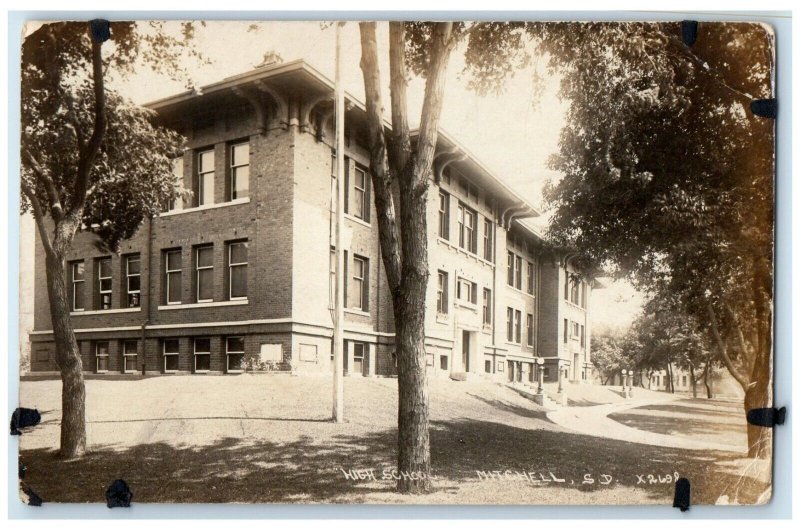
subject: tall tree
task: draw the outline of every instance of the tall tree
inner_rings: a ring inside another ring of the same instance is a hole
[[[590,262],[608,264],[617,275],[627,276],[645,290],[668,291],[679,297],[685,310],[699,320],[713,336],[717,356],[745,391],[744,409],[771,407],[771,363],[774,122],[751,113],[750,101],[772,96],[774,46],[772,34],[759,24],[700,23],[697,41],[689,46],[682,41],[680,23],[548,24],[538,29],[539,49],[548,53],[551,65],[562,76],[561,95],[571,103],[553,167],[565,175],[545,192],[554,213],[550,235],[579,249]],[[771,438],[769,429],[748,426],[750,456],[768,456]]]
[[[523,51],[520,31],[512,32],[509,24],[448,22],[389,22],[389,54],[391,130],[384,129],[380,68],[375,22],[361,22],[360,29],[362,54],[360,63],[364,81],[369,137],[370,164],[377,214],[382,257],[392,298],[396,333],[395,342],[398,364],[399,409],[398,414],[398,469],[402,477],[398,480],[398,491],[422,494],[431,490],[428,421],[428,402],[424,342],[425,295],[429,273],[427,243],[427,194],[438,135],[448,65],[453,51],[463,44],[467,63],[478,65],[489,57],[500,60],[514,56]],[[426,79],[418,132],[412,138],[407,101],[407,87],[410,73]],[[474,77],[477,84],[489,82],[480,71]],[[487,76],[504,77],[509,71],[499,75],[486,71]],[[399,204],[399,220],[396,213],[395,195]]]
[[[173,74],[180,71],[179,57],[192,35],[192,25],[184,24],[182,36],[172,37],[163,31],[163,25],[155,22],[140,26],[127,22],[94,21],[89,24],[77,22],[45,24],[25,39],[22,52],[22,128],[21,209],[32,212],[45,255],[46,279],[56,351],[56,360],[62,380],[62,409],[60,453],[63,458],[80,457],[86,451],[85,390],[80,353],[70,317],[69,295],[66,286],[65,261],[76,233],[81,229],[96,232],[103,247],[115,249],[119,241],[134,234],[144,219],[157,213],[160,205],[178,192],[178,184],[172,175],[171,160],[180,153],[182,140],[177,134],[153,125],[153,114],[132,104],[105,86],[106,71],[112,69],[122,76],[131,73],[140,61]],[[106,50],[103,44],[110,36],[113,44]]]
[[[375,197],[382,257],[392,298],[394,314],[399,396],[398,425],[398,490],[402,492],[421,493],[431,490],[428,399],[424,342],[425,296],[428,278],[427,219],[427,192],[438,135],[438,127],[443,101],[447,64],[457,40],[450,22],[423,26],[427,64],[424,68],[426,85],[419,132],[413,145],[408,121],[407,94],[408,75],[407,70],[406,43],[408,39],[406,24],[402,22],[390,22],[389,52],[392,130],[386,135],[384,129],[382,97],[375,22],[360,22],[362,52],[361,65],[364,81],[369,132],[370,167]],[[399,191],[399,221],[396,216],[394,202],[395,181]]]

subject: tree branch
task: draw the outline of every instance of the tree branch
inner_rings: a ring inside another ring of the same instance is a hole
[[[49,254],[53,254],[53,247],[46,227],[44,223],[44,213],[35,191],[23,180],[21,184],[21,189],[23,193],[28,199],[31,204],[34,219],[36,223],[45,251]]]
[[[745,391],[748,389],[749,383],[748,378],[736,367],[727,353],[725,344],[721,337],[718,326],[715,312],[710,302],[707,302],[707,310],[713,336],[718,348],[718,352],[721,359],[730,373],[742,387]]]
[[[388,154],[390,166],[394,174],[401,175],[404,171],[410,157],[411,152],[407,105],[407,76],[405,52],[405,26],[403,21],[392,21],[389,25],[390,85],[391,117],[392,125],[390,150]]]
[[[436,23],[432,35],[431,54],[427,69],[425,94],[421,114],[421,119],[416,150],[415,168],[412,174],[414,180],[409,184],[413,187],[425,186],[427,178],[431,170],[438,134],[438,127],[443,104],[444,89],[446,78],[446,68],[454,42],[452,35],[452,22]]]
[[[380,75],[377,48],[375,22],[359,22],[361,39],[362,55],[360,63],[363,74],[365,88],[367,120],[369,132],[370,171],[373,184],[379,229],[379,239],[389,287],[393,294],[397,294],[401,281],[401,262],[399,238],[392,188],[392,174],[388,167],[387,160],[386,143],[383,128],[383,108],[381,100]]]
[[[106,112],[102,57],[101,53],[102,47],[102,42],[98,42],[92,39],[92,54],[94,97],[94,128],[84,153],[79,157],[78,170],[74,187],[73,202],[70,209],[72,215],[83,208],[90,174],[103,140],[106,124]]]
[[[51,215],[56,223],[63,217],[63,209],[61,201],[60,194],[57,189],[53,180],[30,151],[29,149],[23,147],[23,159],[27,162],[29,167],[43,185],[47,193],[50,206]]]

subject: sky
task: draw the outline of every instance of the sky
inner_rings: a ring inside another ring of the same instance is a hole
[[[559,173],[548,168],[547,159],[557,151],[559,136],[569,104],[558,99],[559,78],[548,73],[542,59],[534,60],[529,68],[517,71],[507,82],[502,93],[480,96],[467,88],[467,80],[463,74],[463,49],[455,51],[449,65],[441,127],[452,135],[503,180],[534,205],[542,209],[542,190],[548,179],[558,180]],[[209,21],[204,27],[197,25],[194,45],[210,63],[205,65],[191,59],[185,61],[192,79],[175,81],[144,66],[125,79],[112,75],[107,84],[139,105],[184,91],[189,86],[200,87],[252,69],[261,62],[265,53],[275,51],[286,62],[302,58],[332,80],[335,76],[335,27],[318,22],[279,22]],[[626,282],[613,282],[607,278],[605,289],[597,290],[592,297],[592,317],[597,327],[626,327],[639,311],[643,297]],[[350,22],[344,25],[342,36],[343,81],[346,91],[363,100],[363,81],[359,65],[360,45],[358,23]],[[384,105],[388,108],[388,23],[379,23],[377,29],[378,52],[381,63]],[[418,124],[424,90],[424,81],[412,78],[408,91],[410,126]],[[535,102],[532,96],[534,72],[543,78],[539,100]],[[546,215],[531,221],[540,228],[546,226],[547,219]],[[168,31],[178,32],[179,22],[166,23]],[[36,29],[33,23],[27,31]]]

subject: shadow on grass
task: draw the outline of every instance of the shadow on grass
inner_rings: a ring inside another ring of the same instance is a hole
[[[640,414],[617,413],[607,416],[611,419],[630,427],[645,431],[662,434],[687,436],[714,435],[726,435],[744,433],[746,428],[745,422],[736,423],[699,418],[695,419],[680,417],[648,416]]]
[[[114,479],[123,478],[133,490],[135,502],[274,503],[309,502],[369,502],[368,493],[393,491],[392,480],[363,481],[347,480],[342,471],[372,469],[379,480],[384,469],[393,467],[395,459],[396,429],[390,429],[359,436],[337,433],[320,438],[303,436],[289,443],[275,443],[268,440],[255,441],[229,437],[203,447],[178,447],[164,443],[142,444],[128,448],[94,447],[81,461],[61,462],[53,450],[22,451],[21,460],[27,468],[26,483],[47,502],[103,502],[105,489]],[[693,504],[714,502],[732,480],[712,463],[732,455],[673,450],[563,432],[523,429],[489,421],[466,420],[434,422],[431,427],[431,454],[435,483],[448,483],[447,489],[456,490],[459,483],[477,481],[477,471],[509,471],[552,473],[566,481],[562,484],[544,486],[564,488],[564,502],[580,503],[579,491],[589,491],[593,487],[580,485],[585,473],[612,475],[616,485],[637,487],[637,475],[678,473],[691,479]],[[673,496],[673,484],[658,484],[641,487],[641,498],[667,503]],[[765,487],[760,483],[749,486],[753,491],[739,492],[740,502],[753,501]],[[498,484],[484,481],[480,486],[492,493]],[[409,502],[424,502],[424,498],[408,497]]]
[[[489,399],[477,394],[469,393],[467,395],[483,403],[500,410],[514,414],[521,417],[541,420],[549,422],[551,421],[546,417],[546,412],[544,409],[534,410],[508,402],[495,399]],[[538,406],[531,401],[531,406],[538,407]],[[523,394],[519,394],[526,398],[528,397]]]
[[[720,407],[714,409],[683,405],[674,405],[661,404],[657,405],[649,405],[636,408],[642,410],[687,413],[697,415],[720,416],[727,416],[744,420],[745,414],[742,408],[734,409],[730,407]]]

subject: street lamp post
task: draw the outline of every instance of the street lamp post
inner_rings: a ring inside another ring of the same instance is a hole
[[[626,380],[627,375],[627,371],[626,369],[622,369],[621,374],[621,388],[623,397],[627,398],[628,396]]]
[[[633,397],[633,388],[634,372],[632,369],[628,371],[629,375],[628,384],[628,393],[629,397]]]

